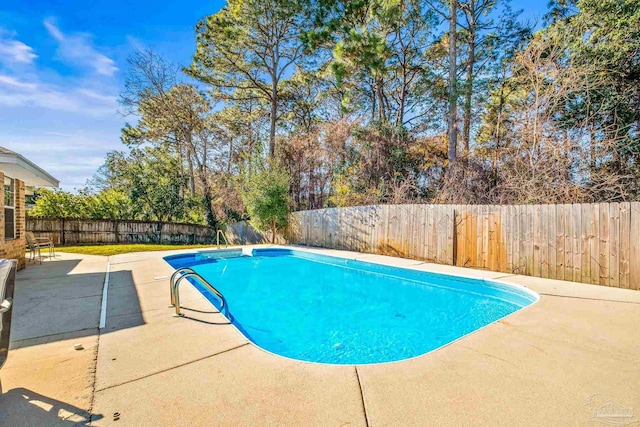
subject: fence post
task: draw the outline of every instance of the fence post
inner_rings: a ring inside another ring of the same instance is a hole
[[[117,219],[115,220],[114,221],[114,227],[115,239],[116,243],[120,243],[119,228],[119,220]]]
[[[61,218],[60,225],[61,223],[61,245],[65,245],[65,218]]]
[[[453,246],[452,250],[453,256],[452,264],[453,266],[457,266],[457,262],[458,242],[458,235],[457,230],[458,226],[457,221],[457,212],[454,208],[453,211]]]

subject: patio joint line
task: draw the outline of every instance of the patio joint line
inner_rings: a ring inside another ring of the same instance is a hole
[[[101,333],[101,329],[97,327],[97,335],[96,344],[93,355],[94,357],[93,364],[91,372],[91,397],[90,404],[88,410],[88,425],[92,427],[94,420],[94,416],[93,411],[95,404],[95,398],[97,390],[97,372],[99,352],[100,341]]]
[[[575,299],[588,300],[604,302],[609,302],[629,304],[633,304],[640,305],[640,302],[634,301],[628,301],[614,300],[599,298],[585,297],[565,295],[562,295],[547,293],[538,292],[539,295],[542,295],[563,298],[568,298]]]
[[[355,371],[359,390],[361,399],[363,414],[364,412],[365,422],[367,427],[370,427],[370,425],[366,408],[365,400],[362,386],[358,371],[357,366],[354,366]]]
[[[71,300],[87,298],[94,298],[102,295],[102,292],[99,292],[101,293],[75,297],[68,297],[67,300]]]
[[[94,330],[98,330],[98,328],[94,327],[90,327],[88,328],[84,328],[75,330],[56,333],[39,336],[35,337],[25,338],[17,340],[13,340],[12,339],[11,344],[18,343],[25,341],[35,340],[54,336],[72,334],[77,332]]]
[[[251,343],[247,341],[247,342],[225,350],[206,356],[196,359],[161,370],[147,374],[138,378],[126,381],[99,389],[96,390],[96,393],[100,392],[124,385],[144,379],[175,369],[198,362],[204,360],[226,353],[242,347],[246,346]]]

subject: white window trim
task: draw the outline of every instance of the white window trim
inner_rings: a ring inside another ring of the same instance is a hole
[[[13,190],[11,195],[13,200],[12,201],[12,206],[7,206],[5,203],[4,209],[13,209],[13,237],[8,238],[5,234],[5,241],[8,241],[17,239],[16,231],[16,215],[15,211],[16,207],[16,179],[9,177],[5,177],[13,180]],[[4,220],[6,223],[6,216],[3,211]]]

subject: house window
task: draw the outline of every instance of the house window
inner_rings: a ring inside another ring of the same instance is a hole
[[[16,238],[15,210],[15,180],[6,176],[4,179],[4,215],[5,237],[6,240]]]

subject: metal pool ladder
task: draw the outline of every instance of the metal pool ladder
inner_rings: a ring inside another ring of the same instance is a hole
[[[170,307],[175,307],[175,312],[174,317],[181,317],[185,315],[181,313],[179,290],[179,286],[182,280],[189,277],[194,277],[220,300],[221,304],[220,308],[220,312],[226,315],[229,320],[233,322],[233,318],[229,310],[227,302],[223,295],[200,275],[192,269],[188,267],[184,267],[176,270],[172,275],[170,279],[170,289],[171,303]]]
[[[229,244],[228,245],[228,240],[224,232],[220,229],[218,229],[216,235],[216,243],[219,250],[220,246],[220,237],[221,235],[224,239],[225,243],[225,247],[228,248]]]

